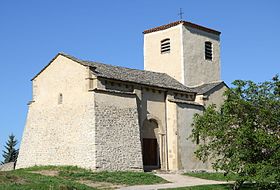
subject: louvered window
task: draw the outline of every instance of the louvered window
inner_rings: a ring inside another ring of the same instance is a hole
[[[209,42],[205,42],[205,59],[208,60],[212,60],[212,43],[208,41]]]
[[[170,51],[170,39],[168,38],[169,39],[165,39],[161,41],[161,53],[169,53]]]

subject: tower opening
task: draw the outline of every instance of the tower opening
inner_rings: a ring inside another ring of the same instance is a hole
[[[170,53],[170,39],[168,38],[161,41],[161,53]]]
[[[208,60],[212,61],[212,53],[213,55],[212,50],[212,43],[208,41],[206,42],[205,43],[205,59]]]

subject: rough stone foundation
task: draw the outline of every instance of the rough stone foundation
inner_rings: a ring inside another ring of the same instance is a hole
[[[95,93],[95,112],[96,140],[95,144],[96,148],[96,168],[103,170],[142,170],[143,166],[142,163],[142,159],[140,135],[138,120],[138,114],[137,109],[136,100],[135,96],[131,97],[124,97],[117,95],[113,96],[111,95],[101,94]]]

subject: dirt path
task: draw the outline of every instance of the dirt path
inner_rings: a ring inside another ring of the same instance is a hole
[[[158,176],[172,183],[161,184],[149,185],[142,185],[119,188],[122,190],[153,190],[170,188],[174,188],[192,186],[202,185],[221,184],[226,184],[230,182],[220,181],[207,180],[193,177],[181,175],[179,174],[155,174]]]
[[[123,185],[118,185],[110,183],[102,182],[93,182],[89,180],[79,180],[81,181],[77,181],[77,182],[88,186],[91,187],[99,189],[103,189],[106,190],[104,189],[108,190],[119,189],[125,186]]]
[[[58,176],[59,175],[59,171],[57,170],[40,170],[38,171],[31,171],[30,173],[40,174],[41,175],[55,177],[53,176]]]

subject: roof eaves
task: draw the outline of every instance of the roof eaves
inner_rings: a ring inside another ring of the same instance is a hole
[[[210,84],[214,85],[210,88],[205,90],[196,90],[198,95],[202,95],[205,94],[218,86],[222,84],[226,86],[227,87],[228,87],[225,83],[224,81],[220,81],[218,82],[208,83],[200,85],[200,86],[194,87],[195,89],[202,88],[200,87],[204,88],[202,86],[208,85],[212,85]]]
[[[218,35],[222,34],[221,33],[221,32],[210,28],[195,24],[190,22],[184,21],[183,25],[184,24],[186,26],[187,26],[201,30],[206,32],[211,33]]]
[[[180,20],[181,21],[176,21],[168,24],[156,27],[143,31],[143,34],[146,34],[159,31],[163,30],[176,26],[180,24],[201,30],[205,31],[209,33],[214,33],[212,34],[220,35],[221,33],[222,32],[213,29],[202,26],[186,21]]]
[[[168,99],[168,101],[176,103],[180,103],[192,105],[196,106],[205,107],[203,105],[193,101],[180,100],[178,99],[177,99],[172,98]]]
[[[178,92],[188,92],[197,94],[197,92],[192,89],[186,89],[186,90],[175,88],[166,87],[154,85],[150,85],[142,83],[130,81],[129,80],[125,80],[117,79],[109,77],[102,76],[98,76],[98,75],[97,73],[96,77],[106,79],[117,81],[124,82],[132,83],[133,84],[140,85],[148,87],[153,87],[157,89],[162,89],[163,91],[172,90]]]

